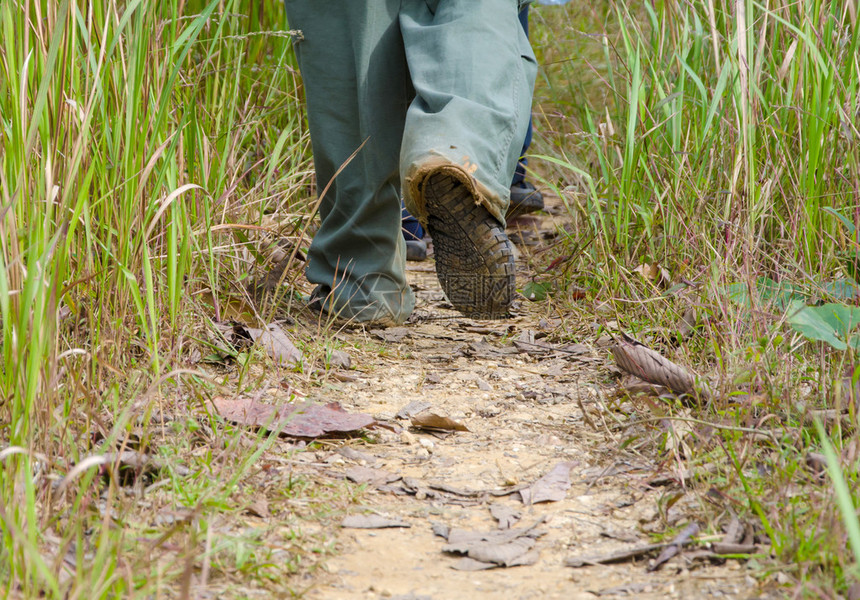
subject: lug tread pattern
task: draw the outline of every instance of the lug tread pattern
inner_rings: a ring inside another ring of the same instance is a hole
[[[455,309],[472,318],[495,319],[506,317],[515,292],[515,259],[512,245],[500,223],[481,205],[476,203],[467,186],[449,174],[435,173],[428,176],[424,183],[424,200],[428,215],[428,229],[434,244],[437,276],[444,292]]]

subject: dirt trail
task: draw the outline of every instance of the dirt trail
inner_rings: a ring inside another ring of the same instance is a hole
[[[430,262],[410,265],[410,277],[419,298],[416,323],[384,332],[355,331],[338,334],[344,342],[382,350],[356,359],[357,380],[325,391],[326,400],[338,400],[349,410],[366,412],[403,426],[404,432],[381,431],[373,444],[352,440],[327,460],[334,468],[353,473],[361,466],[376,469],[382,479],[372,484],[350,514],[377,514],[404,520],[410,528],[339,530],[336,555],[306,597],[316,600],[345,599],[575,598],[616,597],[649,598],[754,598],[760,593],[745,567],[731,560],[721,567],[689,558],[689,551],[654,573],[645,571],[652,557],[609,566],[566,567],[568,557],[601,555],[654,541],[647,535],[683,527],[686,502],[702,502],[700,497],[688,493],[661,517],[657,502],[667,491],[681,488],[671,480],[671,471],[629,451],[619,450],[615,415],[610,412],[604,386],[606,351],[587,345],[539,356],[523,352],[510,342],[532,330],[537,338],[554,333],[555,322],[532,313],[534,306],[526,303],[511,321],[481,322],[460,318],[444,307]],[[459,557],[441,551],[447,540],[434,534],[432,525],[488,532],[499,529],[489,509],[493,504],[520,512],[522,518],[512,527],[527,527],[544,518],[535,546],[540,558],[533,565],[477,571],[455,570]],[[561,463],[570,462],[570,487],[562,500],[525,506],[517,493],[499,496],[483,493],[532,483]],[[439,436],[409,428],[409,421],[395,416],[412,401],[420,401],[466,425],[470,431]],[[533,237],[549,227],[549,217],[529,220]]]

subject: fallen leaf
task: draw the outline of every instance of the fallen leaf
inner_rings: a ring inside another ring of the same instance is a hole
[[[683,314],[677,324],[676,330],[682,339],[686,339],[694,332],[697,325],[697,317],[696,310],[692,307],[688,307]]]
[[[563,462],[558,464],[548,473],[539,479],[529,487],[519,491],[523,503],[527,505],[543,502],[562,501],[566,496],[567,490],[571,487],[570,476],[570,471],[575,464],[574,462]]]
[[[493,563],[484,562],[467,557],[463,557],[450,566],[454,569],[462,571],[478,571],[496,568],[499,566]]]
[[[523,330],[517,340],[513,341],[514,346],[522,352],[532,355],[542,355],[547,354],[553,351],[554,347],[550,344],[540,339],[536,339],[534,330]]]
[[[468,553],[468,559],[489,565],[489,568],[499,566],[510,567],[525,564],[519,560],[530,551],[536,543],[533,538],[521,537],[504,544],[484,543],[477,543],[470,547]],[[456,564],[452,568],[459,568]]]
[[[347,446],[343,446],[336,451],[340,456],[357,463],[370,465],[376,463],[378,459],[376,457]]]
[[[622,333],[623,339],[616,341],[611,350],[619,367],[628,373],[650,383],[664,386],[677,394],[687,394],[697,391],[706,395],[707,389],[696,390],[694,376],[684,368],[667,359],[658,353],[626,335]]]
[[[726,532],[722,541],[724,543],[733,544],[742,540],[743,534],[740,522],[736,514],[732,514],[730,522],[726,529]]]
[[[569,344],[558,348],[558,350],[572,355],[580,355],[587,354],[591,352],[591,348],[583,344],[577,343]]]
[[[626,595],[634,597],[646,591],[650,584],[641,582],[637,583],[633,583],[616,586],[595,591],[589,590],[589,593],[599,596],[613,596]]]
[[[370,415],[362,413],[348,413],[337,403],[322,405],[307,402],[299,404],[286,404],[278,407],[247,398],[227,399],[219,397],[213,400],[214,407],[222,417],[240,425],[263,428],[270,430],[280,430],[281,434],[294,437],[314,438],[334,433],[350,433],[377,423]]]
[[[431,522],[431,528],[434,534],[434,535],[447,539],[449,535],[450,530],[449,526],[443,523],[439,522]]]
[[[349,354],[340,350],[332,351],[328,361],[329,366],[333,368],[346,369],[350,369],[351,365],[351,358]]]
[[[433,405],[428,402],[418,400],[414,400],[409,403],[398,411],[395,418],[406,419],[422,412],[431,407]]]
[[[410,334],[410,330],[404,327],[391,327],[393,328],[381,329],[373,329],[369,332],[387,343],[399,343]]]
[[[395,528],[411,528],[410,524],[400,519],[391,518],[380,515],[370,514],[372,515],[353,515],[345,517],[341,524],[341,528],[370,529]]]
[[[246,508],[246,512],[253,516],[261,518],[268,518],[270,515],[267,498],[260,496],[262,497],[255,498]]]
[[[645,279],[662,288],[667,288],[671,286],[671,276],[668,270],[660,266],[660,264],[655,262],[656,263],[644,263],[633,269],[633,271],[639,274]]]
[[[485,341],[479,341],[468,344],[468,353],[472,356],[479,358],[492,359],[502,358],[520,353],[519,349],[510,346],[496,347]]]
[[[759,552],[760,550],[758,545],[753,543],[747,544],[738,543],[732,544],[718,542],[712,544],[712,549],[714,554],[723,556],[726,555],[736,555],[755,554]]]
[[[267,353],[274,359],[278,365],[285,366],[289,366],[294,365],[300,362],[302,358],[302,353],[296,347],[284,331],[276,324],[269,324],[266,329],[244,328],[253,341],[263,347]]]
[[[540,519],[530,527],[489,532],[475,532],[456,528],[449,530],[447,536],[448,544],[443,547],[444,552],[466,555],[471,561],[460,561],[451,567],[462,570],[479,570],[498,566],[507,567],[534,564],[538,558],[537,553],[529,551],[534,547],[536,539],[546,533],[536,528],[545,519]],[[483,566],[472,561],[489,565]]]
[[[368,483],[373,485],[391,483],[401,479],[401,475],[396,475],[380,469],[375,469],[362,466],[354,466],[346,469],[345,476],[350,480],[359,484]]]
[[[490,506],[490,513],[498,522],[498,528],[501,530],[509,529],[519,521],[522,515],[520,511],[499,503],[495,503]]]
[[[422,429],[450,431],[457,431],[468,432],[469,430],[466,426],[446,416],[443,416],[430,411],[426,411],[411,417],[411,422],[414,427]]]

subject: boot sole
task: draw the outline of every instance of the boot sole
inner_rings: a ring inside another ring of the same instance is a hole
[[[434,244],[437,276],[443,290],[452,305],[465,315],[473,318],[494,319],[506,317],[515,292],[515,263],[512,245],[503,228],[482,205],[476,204],[470,191],[464,184],[449,174],[435,173],[427,176],[422,190],[428,215],[428,228]]]

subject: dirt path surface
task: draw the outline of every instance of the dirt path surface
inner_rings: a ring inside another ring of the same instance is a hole
[[[666,501],[683,490],[668,466],[619,447],[626,413],[607,393],[607,351],[587,343],[557,342],[558,321],[535,313],[535,306],[525,302],[514,319],[496,322],[463,320],[444,307],[430,262],[410,264],[410,277],[419,299],[415,322],[394,330],[341,332],[338,337],[349,345],[370,349],[354,360],[356,380],[325,389],[326,400],[338,400],[347,410],[365,412],[403,427],[403,431],[380,431],[373,444],[354,439],[327,456],[326,463],[368,486],[351,516],[384,516],[408,527],[368,529],[342,528],[337,537],[338,552],[306,596],[315,600],[351,599],[564,598],[626,597],[639,598],[754,598],[761,594],[746,568],[733,560],[719,566],[695,556],[701,542],[652,573],[647,570],[657,553],[617,564],[573,568],[564,564],[570,557],[602,555],[654,542],[653,534],[665,533],[670,538],[687,524],[686,506],[703,501],[702,494],[685,493],[674,504]],[[509,561],[533,564],[475,571],[458,569],[477,564],[442,549],[465,530],[517,536],[526,554]],[[465,425],[469,431],[438,433],[413,428],[407,415],[425,407]],[[553,471],[557,483],[533,492],[554,495],[561,500],[526,504],[519,490]],[[551,226],[544,217],[527,221],[536,237]]]

